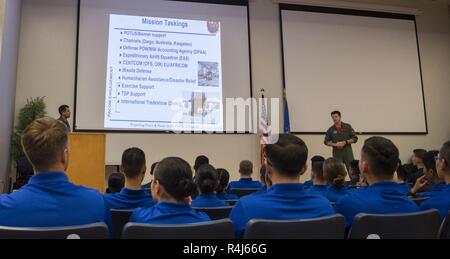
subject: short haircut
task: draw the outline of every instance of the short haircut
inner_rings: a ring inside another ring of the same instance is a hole
[[[218,179],[219,183],[216,190],[218,193],[222,193],[227,187],[229,182],[230,176],[229,172],[226,169],[222,168],[218,168],[217,171],[218,175]]]
[[[329,183],[338,188],[340,188],[344,187],[346,175],[347,175],[345,164],[339,161],[334,158],[328,158],[323,164],[323,171],[324,177]]]
[[[197,186],[201,193],[211,193],[215,191],[219,183],[218,179],[218,175],[217,171],[213,166],[208,164],[204,164],[198,169],[197,174],[195,180]]]
[[[200,155],[196,157],[195,162],[193,167],[196,172],[200,166],[204,164],[209,164],[209,158],[206,156],[204,155]]]
[[[128,178],[135,178],[139,176],[140,175],[143,168],[146,164],[146,161],[145,154],[141,149],[135,147],[127,149],[123,152],[121,161],[124,173]]]
[[[335,115],[335,114],[339,116],[340,118],[341,116],[341,112],[339,111],[333,111],[332,113],[331,111],[331,116]]]
[[[69,106],[67,105],[61,105],[58,109],[60,115],[62,115],[62,113],[66,111],[67,108],[68,110]]]
[[[423,161],[426,153],[428,152],[424,149],[414,149],[413,152],[415,156]]]
[[[154,175],[154,171],[158,163],[159,162],[155,162],[151,165],[150,174],[150,175]]]
[[[448,168],[450,165],[450,141],[446,141],[448,142],[445,142],[439,152],[440,154],[443,158]]]
[[[168,195],[169,195],[178,201],[182,201],[186,198],[192,195],[196,189],[196,186],[192,179],[193,174],[190,165],[184,160],[180,158],[176,157],[169,157],[164,159],[159,162],[155,169],[154,176],[155,181],[158,181],[165,189]]]
[[[59,162],[61,158],[61,154],[68,145],[68,137],[65,125],[59,121],[49,117],[44,117],[34,121],[24,130],[21,141],[25,153],[35,170],[40,171],[44,171],[55,164]]]
[[[280,134],[278,137],[278,141],[274,144],[269,144],[265,146],[265,152],[267,163],[275,169],[276,169],[278,173],[289,177],[296,177],[300,176],[301,171],[305,166],[307,159],[308,153],[308,149],[304,141],[296,136],[289,134]]]
[[[372,137],[366,140],[362,148],[362,158],[368,161],[370,169],[374,175],[379,176],[393,177],[394,172],[396,171],[399,165],[399,150],[392,141],[386,138],[377,136],[376,137]]]
[[[311,158],[311,163],[314,164],[316,162],[324,162],[325,160],[325,158],[324,157],[319,155],[316,155]]]
[[[121,173],[112,173],[108,178],[108,187],[106,191],[106,193],[116,193],[121,191],[125,184],[125,176]]]
[[[353,173],[357,175],[357,176],[361,176],[360,175],[359,160],[352,160],[351,162],[350,160],[349,166]]]
[[[240,162],[239,167],[239,172],[244,175],[251,175],[253,172],[253,163],[251,161],[247,160],[244,160]]]
[[[408,177],[408,172],[406,167],[404,166],[406,165],[400,165],[397,170],[396,173],[397,171],[397,178],[401,180],[406,182]]]
[[[318,161],[319,162],[314,162],[312,165],[312,173],[314,174],[315,178],[321,181],[323,181],[325,180],[323,170],[323,166],[324,162]]]
[[[439,176],[437,174],[435,157],[439,154],[439,151],[432,150],[425,153],[423,160],[423,162],[427,170],[432,170],[433,174],[434,178],[435,177]]]

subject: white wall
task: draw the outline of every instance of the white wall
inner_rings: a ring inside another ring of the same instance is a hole
[[[57,118],[57,107],[64,102],[73,107],[75,59],[76,15],[76,0],[23,0],[22,21],[16,100],[16,113],[24,104],[28,96],[46,96],[49,114]],[[437,4],[417,5],[425,12],[418,19],[419,36],[422,58],[423,75],[429,131],[429,135],[409,136],[390,136],[399,147],[402,154],[402,159],[406,160],[412,149],[417,147],[438,148],[446,140],[450,139],[450,122],[448,118],[450,90],[450,16],[446,5]],[[240,159],[249,159],[259,164],[259,147],[257,135],[172,135],[150,134],[107,134],[107,162],[119,162],[122,150],[130,146],[137,146],[143,148],[147,155],[148,164],[169,155],[181,156],[192,163],[197,154],[207,154],[215,166],[228,168],[234,178],[239,178],[236,171]],[[278,7],[270,0],[250,1],[251,40],[252,44],[253,93],[258,94],[260,88],[265,88],[267,97],[282,97],[282,71],[280,29]],[[331,150],[323,145],[323,136],[306,135],[301,137],[307,142],[311,154],[331,155]],[[409,1],[379,1],[367,1],[368,2],[405,5]],[[366,137],[362,136],[360,142],[353,147],[357,156],[362,143]],[[344,113],[344,118],[351,122],[351,118],[346,118]]]
[[[14,117],[14,99],[16,84],[17,60],[20,24],[21,6],[21,0],[1,0],[0,3],[0,85],[0,145],[0,194],[4,191],[6,186],[9,181],[10,155],[9,157],[11,134],[13,126]]]

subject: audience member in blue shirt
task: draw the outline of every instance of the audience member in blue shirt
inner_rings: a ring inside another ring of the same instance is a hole
[[[327,188],[327,182],[324,177],[323,172],[323,162],[320,161],[312,163],[311,177],[313,180],[313,185],[308,189],[305,191],[311,194],[316,194],[324,196]]]
[[[229,183],[228,188],[228,190],[235,189],[259,189],[263,187],[261,183],[259,181],[255,181],[253,180],[251,175],[253,174],[253,164],[250,160],[245,160],[240,162],[239,168],[239,172],[241,177],[239,181],[234,181]]]
[[[422,159],[424,167],[423,166],[424,175],[418,179],[413,187],[410,192],[410,196],[427,197],[432,197],[441,192],[445,188],[445,184],[442,180],[438,175],[436,167],[435,157],[439,154],[439,151],[428,151],[423,155]]]
[[[189,164],[184,159],[173,157],[168,157],[159,162],[154,174],[154,180],[152,186],[152,196],[157,204],[151,207],[143,208],[139,208],[134,211],[130,219],[130,222],[157,224],[177,224],[194,223],[210,221],[210,218],[204,213],[196,211],[190,206],[191,199],[190,197],[196,188],[196,186],[192,179],[192,170]]]
[[[443,220],[447,215],[450,210],[450,141],[447,141],[442,147],[435,159],[435,164],[437,171],[439,177],[445,181],[446,185],[444,189],[423,203],[422,203],[420,208],[423,210],[427,210],[433,208],[438,209]]]
[[[149,207],[154,205],[155,203],[152,198],[150,193],[146,190],[141,188],[142,182],[144,178],[146,170],[146,163],[145,154],[140,148],[129,148],[123,152],[120,169],[125,175],[125,186],[119,193],[109,194],[105,194],[105,199],[108,205],[111,209],[115,209],[128,210],[140,207]]]
[[[413,155],[411,159],[413,167],[410,169],[414,170],[410,172],[408,176],[408,182],[412,183],[414,185],[417,180],[424,175],[424,163],[423,161],[425,153],[426,155],[426,150],[424,149],[414,149],[413,151]]]
[[[321,194],[324,196],[331,202],[335,202],[348,193],[347,189],[344,185],[345,183],[345,179],[347,174],[345,164],[341,162],[334,158],[328,158],[323,165],[323,172],[324,176],[328,183],[326,190]]]
[[[159,162],[154,162],[151,166],[150,172],[149,172],[151,176],[152,178],[154,174],[154,171],[158,163]],[[150,190],[151,188],[152,180],[149,180],[151,181],[146,184],[142,185],[141,188],[144,189]]]
[[[98,191],[75,185],[70,182],[65,172],[68,166],[69,156],[68,138],[66,127],[60,121],[47,117],[33,121],[23,132],[22,141],[23,149],[33,167],[35,174],[29,181],[29,183],[14,193],[0,196],[0,225],[15,227],[51,227],[70,226],[104,222],[111,228],[111,215],[102,195]]]
[[[217,207],[230,206],[226,201],[219,199],[216,195],[215,191],[219,183],[217,171],[212,165],[206,164],[198,168],[196,177],[195,182],[198,188],[199,194],[192,202],[192,207],[199,207],[203,208],[210,207]]]
[[[277,140],[273,139],[272,143],[276,143],[266,145],[264,149],[267,178],[271,180],[272,186],[268,189],[266,194],[256,195],[249,195],[241,198],[236,204],[230,215],[230,217],[235,226],[237,237],[242,237],[246,226],[249,220],[254,219],[300,219],[321,217],[331,215],[335,213],[329,201],[321,196],[306,193],[303,184],[299,184],[300,176],[305,173],[307,168],[306,164],[308,151],[306,144],[296,136],[287,134],[280,134]]]
[[[230,176],[229,172],[225,169],[223,168],[219,168],[217,169],[219,182],[217,189],[216,190],[216,195],[219,199],[226,200],[238,200],[239,198],[237,195],[228,193],[226,191],[229,182]]]
[[[266,174],[266,166],[263,164],[260,169],[260,182],[261,182],[263,186],[259,191],[249,194],[252,195],[256,195],[265,194],[272,184],[270,180],[271,179],[267,179]]]
[[[112,173],[108,178],[108,186],[105,192],[105,193],[110,194],[117,193],[121,191],[125,185],[125,177],[122,173],[118,172],[116,173]]]
[[[362,213],[380,214],[407,213],[417,212],[419,209],[415,203],[404,193],[399,190],[398,185],[393,179],[395,170],[397,169],[399,162],[399,151],[392,141],[382,137],[371,137],[365,141],[361,151],[360,167],[362,175],[369,184],[369,187],[355,191],[350,192],[339,200],[335,205],[336,212],[346,216],[347,227],[351,226],[355,215]]]
[[[351,161],[350,161],[348,169],[349,169],[349,175],[350,181],[346,181],[345,186],[348,188],[356,188],[360,180],[360,179],[359,160],[353,160]]]
[[[411,183],[407,182],[407,171],[404,165],[401,165],[401,161],[399,159],[399,163],[400,165],[396,171],[397,175],[397,180],[398,186],[400,191],[404,193],[409,194],[410,191],[412,187]]]

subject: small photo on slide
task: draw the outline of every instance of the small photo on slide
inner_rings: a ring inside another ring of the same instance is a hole
[[[198,82],[199,86],[208,87],[218,87],[220,86],[219,79],[220,81],[219,74],[219,66],[218,62],[205,62],[199,61],[198,64]]]

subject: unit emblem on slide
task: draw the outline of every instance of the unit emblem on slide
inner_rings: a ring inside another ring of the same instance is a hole
[[[207,24],[208,31],[213,34],[219,33],[218,32],[220,28],[220,22],[212,21],[208,21]]]

